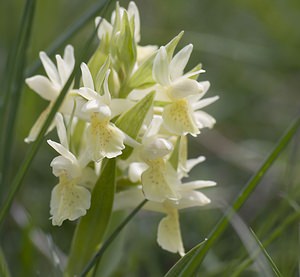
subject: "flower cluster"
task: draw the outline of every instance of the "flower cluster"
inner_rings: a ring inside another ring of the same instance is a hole
[[[187,208],[206,205],[211,201],[197,189],[216,185],[211,181],[202,181],[182,182],[192,168],[205,159],[201,157],[194,159],[187,159],[187,135],[197,136],[204,127],[212,128],[215,122],[214,118],[201,109],[215,101],[218,97],[203,98],[209,87],[209,81],[198,82],[197,77],[204,72],[199,64],[189,72],[184,72],[193,48],[191,44],[186,46],[174,55],[174,51],[183,33],[181,33],[164,46],[140,46],[140,19],[138,9],[131,1],[127,10],[117,5],[110,22],[100,17],[95,20],[100,44],[88,64],[82,63],[80,87],[71,86],[49,130],[56,128],[60,143],[48,140],[49,145],[59,154],[50,164],[54,175],[58,177],[59,181],[52,191],[50,207],[50,212],[53,225],[61,225],[64,220],[75,220],[86,214],[90,206],[92,192],[101,171],[101,167],[106,159],[116,159],[117,165],[116,192],[114,203],[114,210],[134,207],[144,199],[148,199],[145,209],[162,213],[166,216],[159,222],[157,242],[164,249],[184,256],[184,250],[180,230],[178,210]],[[36,76],[26,79],[28,86],[42,97],[50,102],[48,106],[35,123],[25,141],[30,142],[35,140],[58,95],[72,72],[75,63],[73,47],[69,45],[65,48],[63,57],[56,55],[56,66],[43,51],[39,55],[47,76]]]

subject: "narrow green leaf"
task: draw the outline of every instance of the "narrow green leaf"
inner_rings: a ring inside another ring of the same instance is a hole
[[[277,226],[267,238],[263,240],[262,244],[263,242],[264,247],[267,247],[269,245],[276,239],[292,224],[299,220],[300,216],[300,212],[295,212],[287,217],[281,224]],[[259,251],[255,251],[252,255],[252,257],[250,257],[246,258],[243,262],[239,263],[239,264],[232,273],[232,277],[236,277],[240,275],[247,267],[251,265],[253,261],[253,257],[256,257],[259,253]]]
[[[156,92],[152,92],[148,94],[141,100],[125,113],[121,116],[118,119],[115,124],[130,137],[134,139],[136,139],[138,135],[143,123],[153,104],[155,93]],[[132,148],[127,146],[123,152],[122,157],[122,158],[126,158],[131,154],[132,150]]]
[[[9,173],[9,165],[11,162],[11,153],[14,140],[15,123],[16,121],[22,89],[24,85],[23,81],[26,61],[26,53],[28,48],[32,26],[34,15],[36,0],[28,0],[26,3],[22,19],[20,23],[20,28],[15,46],[10,54],[8,76],[4,81],[6,82],[3,100],[4,102],[3,110],[1,110],[1,133],[0,168],[0,176],[1,190],[6,187],[5,183],[7,182]],[[3,191],[0,191],[0,195],[3,195]]]
[[[225,230],[227,228],[229,220],[232,216],[235,211],[239,210],[257,186],[259,182],[263,177],[276,159],[286,146],[298,129],[300,124],[300,117],[298,116],[278,142],[273,150],[266,159],[265,161],[244,187],[230,208],[215,226],[215,227],[211,233],[208,237],[206,244],[201,247],[197,249],[193,255],[185,256],[178,261],[165,276],[168,277],[183,277],[194,276],[198,268],[202,262],[206,254]]]
[[[6,277],[10,277],[11,275],[9,271],[9,269],[4,255],[1,246],[0,249],[0,276]]]
[[[111,244],[123,229],[138,212],[147,202],[148,200],[146,199],[140,203],[122,222],[112,233],[103,244],[99,250],[89,262],[79,276],[82,277],[86,276],[95,264],[99,262],[106,250]]]
[[[85,265],[95,254],[100,247],[109,223],[112,210],[115,191],[115,177],[116,163],[115,159],[109,159],[106,163],[96,184],[92,192],[91,202],[91,206],[86,215],[80,219],[79,223],[76,228],[72,243],[68,264],[66,269],[65,276],[76,276],[82,271]]]
[[[265,256],[269,262],[273,270],[277,277],[281,277],[282,275],[277,267],[275,263],[269,254],[266,250],[265,248],[252,229],[250,229],[250,231],[252,234],[252,235],[256,241],[260,249]]]

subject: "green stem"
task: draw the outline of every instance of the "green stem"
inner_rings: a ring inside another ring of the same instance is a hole
[[[145,200],[140,203],[123,221],[112,233],[97,252],[86,266],[82,272],[79,276],[82,277],[86,276],[93,267],[95,264],[95,269],[94,273],[96,272],[98,265],[100,262],[101,258],[106,250],[113,241],[123,229],[129,222],[148,201],[146,198]]]

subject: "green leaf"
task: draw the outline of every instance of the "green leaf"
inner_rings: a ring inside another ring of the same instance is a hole
[[[143,123],[153,104],[155,93],[156,92],[152,92],[148,94],[141,100],[125,113],[121,116],[118,119],[115,124],[130,137],[134,139],[136,139],[138,135]],[[132,152],[132,148],[127,146],[123,152],[122,157],[124,159],[128,157],[131,153]]]
[[[108,159],[92,192],[91,202],[91,206],[86,215],[80,219],[79,224],[78,223],[73,239],[68,264],[66,269],[65,276],[74,276],[79,274],[83,269],[85,265],[95,254],[100,247],[109,223],[113,205],[115,190],[115,166],[116,162],[115,159]]]
[[[171,268],[165,277],[183,277],[194,276],[198,268],[201,264],[203,260],[207,253],[217,240],[223,233],[227,229],[228,223],[234,212],[238,211],[243,205],[257,186],[270,167],[280,154],[297,131],[299,127],[300,123],[300,117],[298,116],[278,142],[272,152],[268,156],[260,168],[256,171],[252,177],[246,184],[232,205],[225,214],[219,221],[215,226],[212,232],[208,237],[206,244],[199,248],[191,255],[187,255],[182,258],[177,262],[175,266]]]

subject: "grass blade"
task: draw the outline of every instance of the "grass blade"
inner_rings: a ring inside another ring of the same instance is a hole
[[[136,207],[112,233],[103,244],[102,246],[99,250],[89,262],[79,276],[82,277],[86,276],[93,267],[95,265],[99,262],[102,256],[108,247],[128,223],[138,212],[142,207],[146,204],[147,200],[144,200]]]
[[[252,235],[255,239],[260,248],[260,249],[263,253],[269,262],[273,270],[277,277],[282,277],[282,275],[274,262],[271,257],[268,253],[265,248],[256,235],[252,229],[250,229],[250,231],[252,234]]]
[[[299,220],[300,216],[300,212],[296,212],[287,217],[267,238],[263,240],[262,244],[266,247],[282,234],[282,232],[286,230],[289,226]],[[244,271],[247,267],[251,265],[253,261],[254,260],[251,259],[257,255],[258,255],[259,251],[255,251],[252,256],[252,258],[250,256],[241,263],[239,265],[232,274],[232,277],[236,277],[240,275],[240,273]]]
[[[26,53],[28,48],[34,15],[36,0],[28,0],[24,8],[24,12],[20,24],[19,32],[15,46],[9,56],[8,63],[8,75],[4,80],[5,83],[4,88],[3,105],[1,113],[2,127],[0,165],[0,175],[1,191],[0,195],[3,195],[3,190],[7,181],[9,173],[8,166],[10,164],[12,147],[14,139],[15,122],[16,120],[22,90],[24,83],[23,81],[26,61]]]
[[[10,277],[11,275],[9,271],[5,257],[1,248],[0,249],[0,276],[6,277]]]
[[[238,211],[242,206],[257,186],[259,182],[263,177],[282,151],[286,146],[298,129],[300,124],[300,117],[298,116],[278,142],[273,150],[266,159],[261,166],[250,179],[246,184],[234,202],[232,206],[226,213],[219,221],[209,236],[206,243],[202,247],[197,249],[192,257],[188,256],[188,258],[183,257],[173,266],[165,276],[168,277],[184,277],[193,276],[196,271],[203,260],[206,254],[228,226],[229,220],[233,215],[233,212]],[[183,262],[187,264],[178,272],[176,267],[180,267]]]

